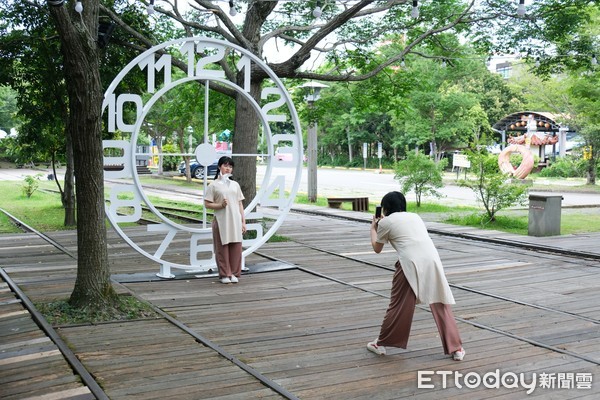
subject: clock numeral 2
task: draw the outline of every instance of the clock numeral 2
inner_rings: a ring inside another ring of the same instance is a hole
[[[277,95],[278,99],[274,101],[268,103],[263,106],[262,110],[266,116],[267,122],[284,122],[287,120],[287,116],[282,114],[269,114],[269,111],[273,110],[285,105],[285,100],[283,92],[280,88],[269,87],[262,89],[261,95],[261,99],[265,99],[272,95]]]

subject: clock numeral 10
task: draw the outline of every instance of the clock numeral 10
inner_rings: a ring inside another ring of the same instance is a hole
[[[107,117],[108,115],[108,126],[107,128],[108,132],[114,132],[118,130],[125,132],[134,132],[135,123],[128,123],[123,120],[123,109],[126,103],[131,103],[135,108],[135,120],[137,121],[141,115],[143,107],[143,101],[141,95],[126,93],[120,94],[117,98],[114,92],[104,99],[103,109],[108,108]]]

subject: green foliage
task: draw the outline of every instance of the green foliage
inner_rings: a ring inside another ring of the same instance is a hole
[[[101,322],[120,320],[129,320],[159,317],[150,305],[141,301],[134,297],[126,295],[120,295],[111,307],[95,308],[94,309],[83,307],[84,308],[74,307],[69,304],[68,300],[61,300],[45,303],[36,303],[35,306],[44,316],[49,323],[54,326],[87,323],[95,324]]]
[[[21,182],[17,181],[0,181],[0,207],[4,209],[17,218],[41,231],[57,230],[70,228],[64,226],[64,211],[59,195],[41,191],[38,191],[35,196],[28,198],[22,192]],[[51,187],[52,183],[43,181],[39,182],[41,187]],[[4,226],[1,230],[7,229],[11,232],[12,228]]]
[[[497,216],[491,221],[487,213],[471,213],[473,214],[461,215],[453,215],[447,218],[444,222],[464,226],[470,226],[482,229],[492,229],[524,235],[528,235],[528,218],[525,216],[519,217]]]
[[[8,134],[10,133],[10,129],[16,127],[18,124],[16,117],[17,107],[16,92],[9,87],[0,85],[0,130],[4,130]]]
[[[177,170],[177,168],[182,158],[178,156],[171,156],[163,155],[163,169],[166,171],[173,171]],[[175,145],[171,144],[164,144],[162,147],[163,153],[179,153],[179,152]]]
[[[395,178],[399,180],[402,192],[407,193],[411,190],[415,192],[417,208],[421,206],[421,199],[423,195],[430,195],[439,198],[443,195],[435,189],[443,187],[443,171],[447,163],[446,158],[437,163],[429,157],[419,152],[407,152],[407,158],[396,163],[395,170]]]
[[[498,167],[497,156],[484,153],[475,152],[471,152],[469,156],[472,170],[476,176],[476,180],[461,180],[459,183],[460,186],[471,188],[474,192],[478,201],[482,203],[485,209],[487,215],[488,221],[494,221],[499,210],[520,204],[525,204],[527,192],[527,187],[520,183],[512,183],[505,175],[500,172]]]
[[[28,198],[31,198],[34,192],[38,189],[40,177],[44,175],[41,174],[38,174],[34,175],[27,175],[24,179],[24,183],[22,186],[22,191],[24,195]]]
[[[538,175],[542,177],[560,177],[564,178],[575,177],[585,177],[586,166],[587,162],[581,158],[574,157],[570,155],[564,157],[558,158],[548,167],[542,169]]]
[[[20,157],[19,149],[16,138],[12,137],[7,137],[0,140],[0,159],[5,160],[9,162],[16,163],[19,161],[19,155]]]

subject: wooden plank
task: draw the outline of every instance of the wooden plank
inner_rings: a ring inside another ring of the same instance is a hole
[[[238,285],[222,285],[212,278],[130,283],[123,285],[180,320],[184,324],[302,399],[393,399],[412,396],[421,399],[453,398],[523,398],[523,389],[489,390],[461,390],[454,386],[444,389],[425,390],[416,388],[416,377],[419,370],[537,372],[598,372],[597,365],[460,321],[458,325],[468,354],[463,362],[453,362],[443,351],[431,313],[420,308],[416,309],[408,350],[388,348],[388,357],[377,357],[366,350],[365,344],[376,336],[388,302],[395,252],[375,255],[371,252],[367,224],[308,217],[294,217],[294,223],[284,224],[279,233],[299,242],[267,243],[259,252],[378,293],[370,293],[295,269],[242,276]],[[60,328],[60,332],[111,398],[278,398],[282,397],[163,319]],[[587,315],[600,315],[599,269],[595,263],[438,236],[433,236],[452,283],[507,297]],[[600,348],[600,334],[595,323],[454,288],[456,317],[483,324],[595,358]],[[74,278],[74,261],[52,263],[50,256],[47,269],[24,258],[14,257],[11,272],[34,301],[68,294]],[[155,269],[111,233],[109,240],[111,248],[111,271],[116,274],[147,272]],[[536,396],[551,395],[564,399],[585,397],[589,392],[576,391],[536,392]],[[131,230],[140,240],[156,241],[155,237],[139,227]],[[306,247],[303,243],[359,259],[349,260]],[[58,236],[75,247],[74,234],[62,231]],[[2,369],[0,380],[14,381],[14,377]],[[372,267],[361,260],[377,263],[389,269]],[[13,343],[36,340],[26,336]],[[24,360],[20,365],[30,365],[36,360]],[[15,370],[28,377],[23,366]],[[596,384],[591,391],[600,394]]]

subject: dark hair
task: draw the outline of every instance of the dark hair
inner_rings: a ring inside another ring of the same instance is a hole
[[[384,215],[387,216],[395,212],[406,212],[406,201],[405,197],[402,193],[397,191],[393,191],[388,193],[382,198],[381,205],[383,209]]]
[[[230,165],[233,169],[234,167],[234,162],[232,158],[228,156],[223,156],[219,158],[218,163],[218,167],[215,176],[215,180],[219,177],[220,173],[220,167],[223,165]]]

